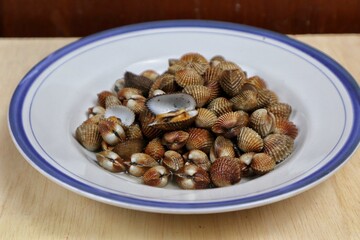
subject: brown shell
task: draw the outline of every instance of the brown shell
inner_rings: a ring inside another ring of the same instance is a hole
[[[109,95],[111,96],[107,96],[105,100],[105,108],[110,108],[114,106],[122,105],[120,101],[117,96],[113,95]]]
[[[141,90],[140,90],[136,88],[135,88],[125,87],[127,88],[122,88],[122,89],[118,91],[117,96],[120,100],[123,100],[132,98],[132,96],[136,95],[140,95],[142,94]]]
[[[200,128],[192,128],[188,129],[189,137],[186,143],[186,148],[189,150],[198,149],[206,153],[207,155],[210,151],[210,149],[213,144],[214,140],[211,133],[208,130]]]
[[[198,53],[188,53],[181,56],[180,60],[186,67],[194,69],[198,74],[203,75],[206,70],[210,66],[209,63],[205,57]]]
[[[164,157],[161,163],[172,171],[177,171],[184,166],[184,162],[185,164],[183,157],[177,152],[173,150],[169,150],[165,152]]]
[[[261,89],[257,91],[257,98],[258,108],[266,107],[273,104],[278,102],[278,96],[272,91],[268,89]]]
[[[292,109],[290,105],[285,103],[278,103],[280,102],[272,104],[267,107],[268,111],[272,112],[277,119],[284,119],[288,120],[292,111]]]
[[[98,100],[99,105],[105,108],[106,106],[105,107],[105,102],[107,97],[110,96],[114,95],[115,94],[109,91],[103,91],[97,94]]]
[[[210,184],[210,180],[209,176],[207,172],[201,168],[193,164],[186,164],[185,166],[178,171],[175,175],[175,179],[179,187],[183,189],[203,189],[208,188],[209,184]]]
[[[175,130],[184,129],[188,127],[195,121],[197,114],[197,110],[193,110],[193,111],[184,112],[171,118],[161,118],[155,119],[155,121],[149,124],[155,128],[167,131],[171,131]]]
[[[221,61],[220,63],[215,66],[223,70],[235,70],[240,69],[241,71],[241,69],[236,63],[229,61]]]
[[[224,57],[220,55],[217,55],[213,57],[210,59],[210,66],[213,67],[217,66],[218,64],[226,60],[225,59]]]
[[[233,103],[226,99],[227,98],[221,97],[217,97],[219,98],[216,98],[210,102],[207,108],[212,111],[218,116],[219,116],[228,112],[231,112],[232,110]]]
[[[270,112],[263,108],[262,108],[255,110],[251,115],[249,121],[250,119],[250,126],[256,131],[260,134],[260,136],[264,137],[266,136],[274,130],[275,124],[275,119],[274,115]]]
[[[222,135],[227,138],[231,138],[236,137],[239,133],[240,129],[248,124],[249,120],[249,117],[247,113],[243,111],[238,111],[236,112],[229,112],[222,115],[218,117],[217,121],[214,124],[212,128],[211,128],[213,132],[217,134]]]
[[[113,145],[117,144],[117,143],[125,141],[126,137],[125,129],[121,126],[120,121],[119,121],[115,118],[113,118],[117,120],[111,120],[112,118],[108,119],[104,119],[99,121],[98,128],[100,133],[104,141],[106,141],[108,144]]]
[[[238,69],[234,69],[236,70],[228,70],[224,71],[219,82],[223,90],[231,97],[235,96],[235,95],[239,94],[240,91],[242,87],[244,79],[246,78],[245,74],[242,70]]]
[[[163,187],[167,185],[169,178],[170,173],[169,172],[165,167],[161,166],[156,166],[152,167],[145,172],[143,176],[143,180],[144,184],[155,187]]]
[[[137,153],[142,153],[145,146],[145,141],[144,143],[143,139],[132,139],[117,144],[117,145],[114,146],[113,151],[114,152],[116,153],[122,158],[126,161],[130,160],[132,154]]]
[[[90,122],[88,123],[84,123],[82,124],[78,127],[77,128],[75,132],[75,137],[83,147],[90,151],[98,151],[101,146],[102,138],[99,131],[98,126],[97,124]]]
[[[239,158],[236,158],[237,162],[238,161],[241,171],[241,176],[244,177],[250,177],[254,175],[254,173],[251,167],[250,167],[253,157],[256,154],[253,152],[243,153]]]
[[[274,169],[276,164],[275,160],[269,155],[265,153],[256,153],[258,154],[254,154],[250,165],[255,174],[260,175],[266,174]]]
[[[281,119],[276,119],[273,133],[275,133],[284,134],[289,136],[294,139],[297,137],[298,133],[298,129],[296,125],[292,122],[285,119],[283,119],[279,118]]]
[[[171,93],[176,91],[176,87],[175,76],[171,74],[165,73],[161,75],[154,81],[154,82],[149,91],[149,97],[155,96],[154,95],[154,91],[157,90],[162,90],[166,93]]]
[[[122,172],[126,170],[126,165],[125,167],[124,161],[119,155],[111,151],[107,150],[106,150],[96,154],[96,158],[99,165],[105,169],[112,172]]]
[[[192,85],[188,86],[187,85],[184,89],[183,87],[183,92],[188,94],[192,95],[196,102],[196,107],[200,108],[203,106],[209,101],[210,97],[210,92],[208,87],[200,85]]]
[[[218,68],[211,67],[207,69],[207,70],[204,74],[204,86],[208,87],[210,95],[209,102],[216,98],[220,96],[221,92],[221,89],[219,81],[222,75],[222,70]]]
[[[266,84],[264,80],[258,76],[252,76],[252,77],[245,79],[244,78],[243,85],[248,84],[252,85],[253,86],[257,89],[262,89],[266,88]]]
[[[145,175],[143,174],[150,168],[159,165],[158,162],[149,155],[144,153],[135,153],[131,155],[131,159],[129,165],[128,172],[132,175],[138,177]]]
[[[263,149],[264,145],[264,142],[260,135],[254,130],[248,127],[243,127],[242,129],[241,127],[237,140],[237,144],[240,149],[245,152],[259,152]]]
[[[161,139],[159,138],[154,138],[147,144],[144,150],[144,154],[145,153],[149,155],[156,160],[159,161],[163,158],[165,151],[166,151],[164,147],[161,143]]]
[[[232,185],[239,182],[241,177],[240,174],[240,169],[239,165],[235,159],[231,157],[221,157],[217,159],[216,159],[214,163],[211,165],[210,172],[210,177],[212,181],[213,184],[218,187],[222,187]]]
[[[207,171],[210,169],[211,163],[207,155],[207,154],[202,151],[197,149],[192,149],[194,150],[191,150],[183,156],[186,160],[186,161],[194,164],[199,167],[200,167],[206,171]]]
[[[138,114],[144,111],[146,107],[145,105],[146,99],[146,98],[141,95],[133,95],[132,97],[123,101],[123,104],[130,109],[136,114]]]
[[[231,101],[233,104],[233,108],[236,110],[251,111],[257,108],[258,108],[258,103],[257,92],[256,92],[249,90],[241,90],[239,94],[230,99],[230,103]]]
[[[211,162],[214,162],[217,158],[222,157],[228,156],[229,157],[235,157],[235,153],[234,146],[231,140],[228,139],[222,136],[219,136],[215,139],[214,144],[210,151],[210,158]]]
[[[184,87],[192,85],[202,85],[204,84],[204,80],[201,75],[200,75],[194,70],[190,68],[186,68],[178,71],[175,73],[175,80],[178,85],[184,88]]]
[[[124,78],[125,83],[124,86],[127,87],[136,88],[140,90],[141,90],[143,96],[147,96],[150,89],[153,83],[154,82],[150,79],[144,76],[138,75],[127,71],[126,73],[125,71]]]
[[[134,124],[130,125],[127,129],[126,127],[125,131],[127,139],[143,139],[143,137],[141,129],[139,125],[140,124]]]
[[[196,116],[195,123],[196,126],[202,128],[211,128],[214,124],[216,122],[217,118],[216,114],[212,111],[208,109],[204,108],[199,108],[198,111],[198,115]]]
[[[154,81],[155,81],[155,80],[159,75],[155,70],[149,69],[144,71],[139,75],[146,77],[151,80]]]
[[[278,163],[282,161],[286,158],[292,153],[294,146],[294,139],[286,135],[282,134],[271,134],[264,138],[264,152],[268,154],[273,157],[276,162]]]
[[[178,150],[185,146],[186,143],[189,137],[189,133],[184,131],[178,130],[180,131],[174,131],[165,133],[162,138],[162,144],[167,146],[168,149],[174,150]]]
[[[144,110],[144,111],[140,113],[139,118],[140,123],[143,135],[148,138],[151,139],[155,138],[160,135],[162,134],[162,130],[161,130],[149,125],[150,124],[155,120],[156,116],[152,114],[149,110]]]

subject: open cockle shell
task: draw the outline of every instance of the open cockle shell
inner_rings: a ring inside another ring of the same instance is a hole
[[[122,121],[121,122],[125,125],[128,126],[132,125],[135,119],[135,115],[133,111],[127,107],[119,105],[118,106],[114,106],[107,109],[106,109],[104,117],[107,118],[113,116],[114,116]]]
[[[149,110],[154,114],[156,115],[163,114],[176,111],[180,109],[184,109],[185,111],[189,111],[194,110],[196,106],[196,102],[194,98],[190,95],[185,93],[175,93],[171,94],[167,94],[155,96],[147,100],[146,105]]]

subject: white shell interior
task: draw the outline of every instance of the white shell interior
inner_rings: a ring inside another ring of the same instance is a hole
[[[184,93],[172,93],[174,94],[170,94],[158,95],[151,98],[146,102],[146,104],[148,108],[153,114],[157,115],[170,112],[176,111],[180,109],[184,109],[188,111],[195,109],[196,105],[196,101],[195,100],[191,95]]]

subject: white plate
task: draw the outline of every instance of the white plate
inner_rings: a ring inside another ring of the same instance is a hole
[[[283,35],[251,27],[221,22],[203,21],[166,21],[127,26],[107,31],[87,37],[66,46],[50,55],[34,67],[22,80],[12,98],[9,111],[9,126],[13,139],[19,150],[31,165],[53,181],[77,193],[96,200],[121,207],[153,212],[176,213],[208,213],[238,210],[264,205],[290,197],[314,186],[328,177],[343,165],[359,144],[359,122],[354,119],[360,116],[360,96],[358,84],[341,66],[324,54],[304,44]],[[198,52],[208,58],[217,55],[222,55],[243,67],[250,75],[257,74],[265,79],[269,88],[277,93],[281,101],[289,103],[294,109],[291,119],[299,127],[299,135],[296,140],[294,153],[271,173],[248,182],[243,181],[233,186],[224,188],[190,191],[169,187],[164,189],[146,186],[138,183],[136,179],[123,174],[113,174],[105,171],[92,162],[93,156],[85,153],[73,137],[75,129],[86,118],[85,111],[96,102],[96,94],[103,90],[110,90],[115,80],[121,77],[126,70],[138,73],[146,69],[154,69],[160,72],[166,70],[168,58],[177,58],[186,52]]]

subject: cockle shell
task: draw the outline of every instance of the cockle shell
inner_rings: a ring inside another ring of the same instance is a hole
[[[162,144],[167,146],[168,149],[173,150],[178,150],[185,146],[186,143],[189,137],[189,133],[184,131],[178,130],[180,131],[174,131],[165,133],[162,138]]]
[[[204,84],[204,80],[202,76],[198,74],[195,70],[190,68],[186,68],[178,71],[175,73],[175,80],[178,85],[184,88],[184,87],[192,85],[202,85]]]
[[[274,133],[284,134],[289,136],[294,139],[297,137],[298,133],[298,129],[296,125],[292,122],[285,119],[280,118],[275,120],[275,126],[273,132]]]
[[[197,149],[192,149],[194,150],[191,150],[183,156],[186,160],[186,161],[194,164],[199,167],[200,167],[206,171],[207,171],[210,169],[211,163],[207,155],[207,154],[202,151]]]
[[[148,143],[144,150],[144,154],[145,153],[149,155],[155,159],[155,160],[160,161],[163,157],[166,150],[165,149],[161,142],[161,139],[159,138],[154,138]]]
[[[113,93],[109,91],[103,91],[97,94],[98,100],[99,105],[105,108],[105,101],[108,96],[114,96],[114,93]]]
[[[213,144],[214,140],[211,133],[208,130],[199,128],[192,128],[188,129],[189,137],[186,143],[186,148],[189,150],[197,149],[201,150],[207,154],[210,152],[210,149]]]
[[[100,121],[98,125],[99,131],[104,141],[113,146],[114,145],[120,142],[121,142],[125,141],[126,137],[125,131],[123,127],[118,123],[117,122],[106,119]]]
[[[230,99],[230,103],[231,101],[233,104],[233,108],[236,110],[251,111],[257,108],[258,108],[258,103],[257,92],[256,92],[249,90],[241,90],[238,95],[237,95]]]
[[[139,124],[133,124],[131,125],[127,128],[125,130],[126,138],[129,139],[143,139],[143,135],[140,127]]]
[[[91,118],[97,115],[104,115],[105,111],[105,108],[104,108],[100,106],[93,106],[95,107],[90,107],[87,112],[88,114],[88,118]]]
[[[126,87],[135,88],[141,90],[143,96],[147,96],[150,89],[153,83],[154,82],[150,79],[144,76],[138,75],[127,71],[126,73],[125,71],[124,78],[125,83],[124,86]]]
[[[275,124],[275,116],[270,112],[263,108],[262,108],[255,110],[251,115],[249,121],[250,119],[250,125],[253,129],[259,133],[261,137],[265,137],[266,136],[274,130]]]
[[[173,150],[169,150],[165,152],[164,157],[161,163],[172,171],[177,171],[184,166],[184,160],[180,153],[177,152]]]
[[[132,140],[127,140],[123,142],[121,142],[115,145],[112,151],[116,153],[122,158],[126,161],[129,161],[131,157],[132,154],[142,152],[145,146],[145,143],[143,139],[130,139]]]
[[[222,187],[232,185],[239,182],[241,177],[240,174],[240,169],[239,165],[236,160],[233,159],[235,158],[227,157],[221,157],[217,159],[216,159],[211,166],[210,171],[210,177],[214,185],[218,187]]]
[[[106,109],[104,116],[106,118],[114,117],[118,118],[121,122],[123,124],[126,126],[128,126],[132,125],[135,119],[135,115],[133,111],[127,107],[126,106],[122,106],[118,105],[120,106],[114,106]]]
[[[146,77],[151,80],[154,81],[155,81],[155,80],[159,75],[155,70],[149,69],[144,71],[139,75]]]
[[[211,128],[214,124],[216,122],[217,118],[216,114],[212,111],[208,109],[204,108],[199,108],[198,111],[198,115],[196,116],[195,123],[196,126],[202,128]]]
[[[151,123],[148,125],[162,130],[169,131],[187,128],[188,127],[194,122],[197,115],[197,110],[187,111],[183,110],[185,109],[181,109],[179,110],[174,112],[170,112],[165,114],[160,114],[156,116],[155,120]]]
[[[206,104],[209,101],[210,97],[210,92],[208,87],[200,85],[191,85],[189,86],[185,86],[187,87],[183,88],[183,92],[193,96],[196,102],[196,107],[200,108]]]
[[[117,94],[122,88],[123,90],[125,83],[125,82],[124,78],[119,78],[121,79],[117,79],[114,84],[113,89]]]
[[[189,53],[182,55],[179,62],[180,62],[186,66],[186,67],[194,69],[198,74],[202,75],[206,70],[210,66],[209,63],[205,57],[198,53]]]
[[[155,96],[154,95],[154,91],[157,90],[162,90],[166,93],[171,93],[176,91],[176,87],[175,76],[171,74],[165,73],[156,78],[155,80],[149,91],[149,97]]]
[[[257,100],[258,108],[266,107],[273,104],[278,102],[278,96],[272,91],[268,89],[261,89],[257,91]]]
[[[230,157],[235,157],[235,153],[234,146],[231,140],[228,139],[222,136],[218,136],[215,140],[213,145],[210,151],[210,161],[213,162],[218,158],[227,156]]]
[[[208,188],[208,187],[210,183],[210,179],[208,173],[203,169],[193,164],[185,164],[185,166],[175,173],[175,179],[179,187],[183,189],[203,189]]]
[[[154,122],[156,117],[156,116],[146,109],[142,112],[140,113],[139,118],[140,123],[143,135],[147,138],[150,139],[156,138],[158,136],[162,134],[162,130],[155,128],[152,126],[149,125]]]
[[[241,172],[241,176],[244,177],[250,177],[254,175],[254,173],[251,167],[250,166],[251,163],[254,155],[255,155],[255,152],[249,152],[242,154],[240,157],[236,158],[239,164]]]
[[[220,63],[215,66],[223,70],[235,70],[240,69],[241,71],[241,69],[236,63],[229,61],[221,61]]]
[[[260,135],[254,130],[248,127],[243,127],[242,129],[241,127],[239,134],[237,138],[237,144],[240,149],[245,152],[260,152],[263,148],[264,146],[264,142]]]
[[[252,77],[245,79],[244,78],[243,85],[249,84],[257,89],[262,89],[266,88],[266,84],[264,80],[258,76],[252,76]]]
[[[114,95],[109,95],[111,96],[107,96],[105,99],[105,108],[110,108],[110,107],[122,105],[122,104],[118,98],[118,97]]]
[[[271,134],[264,138],[264,152],[268,154],[273,157],[277,164],[278,163],[282,161],[286,158],[292,153],[294,146],[294,139],[289,136],[282,134]]]
[[[90,151],[97,151],[100,147],[101,146],[102,138],[99,131],[98,125],[94,123],[90,122],[86,123],[82,123],[79,127],[78,126],[75,132],[75,137],[81,145]]]
[[[185,93],[173,93],[171,94],[159,95],[151,98],[147,100],[146,105],[149,110],[155,115],[164,114],[177,111],[181,109],[185,109],[183,110],[188,111],[194,110],[196,106],[196,102],[194,98],[190,95]]]
[[[130,99],[131,98],[135,95],[141,95],[142,93],[143,92],[139,89],[135,88],[125,87],[118,91],[117,95],[119,100],[123,101],[124,100]]]
[[[268,106],[267,105],[267,110],[273,113],[276,118],[279,119],[284,119],[288,120],[292,111],[292,109],[290,105],[285,103],[281,103],[279,102],[277,103],[272,104]]]
[[[219,135],[222,135],[227,138],[231,138],[236,137],[239,133],[240,129],[248,124],[249,120],[249,116],[246,112],[242,111],[239,111],[235,112],[229,112],[222,115],[218,117],[218,118],[212,127],[211,130],[215,133]]]
[[[240,69],[237,69],[233,70],[228,70],[224,71],[221,77],[219,82],[223,90],[231,97],[236,96],[240,91],[242,87],[243,83],[243,82],[246,77],[245,73],[241,70]]]
[[[207,69],[204,74],[204,86],[208,87],[210,95],[210,97],[209,102],[216,98],[220,96],[221,92],[221,89],[219,81],[222,75],[222,70],[218,68],[211,67]]]
[[[155,187],[163,187],[167,185],[169,178],[170,173],[165,167],[161,166],[155,166],[153,167],[152,167],[145,172],[143,176],[143,180],[144,184]]]
[[[217,55],[213,57],[210,59],[210,66],[213,67],[217,66],[218,64],[225,61],[225,58],[224,57],[220,55]]]
[[[111,151],[107,150],[106,150],[96,154],[96,158],[99,165],[105,169],[112,172],[122,172],[126,170],[126,166],[124,164],[124,160],[117,154]]]
[[[138,114],[146,109],[145,104],[146,98],[140,95],[133,95],[132,97],[128,99],[123,101],[123,104],[133,111],[136,114]]]
[[[253,157],[250,166],[254,172],[254,173],[258,175],[262,175],[267,173],[271,171],[275,168],[276,163],[274,159],[269,155],[265,153],[257,153],[253,155]]]
[[[129,166],[128,171],[131,175],[139,177],[143,175],[146,171],[148,169],[155,166],[159,165],[158,162],[149,155],[144,153],[135,153],[131,155],[130,163]]]
[[[233,111],[232,110],[233,103],[231,102],[227,99],[223,97],[219,97],[217,98],[216,98],[210,102],[207,108],[210,110],[211,110],[218,116],[219,116],[225,113]]]

